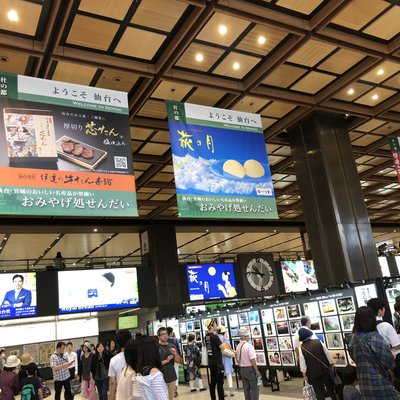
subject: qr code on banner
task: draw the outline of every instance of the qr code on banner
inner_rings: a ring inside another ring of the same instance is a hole
[[[127,157],[118,156],[114,156],[114,162],[115,168],[120,169],[128,169]]]

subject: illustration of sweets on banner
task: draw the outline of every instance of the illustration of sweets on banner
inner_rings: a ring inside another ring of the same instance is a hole
[[[398,180],[400,183],[400,137],[390,136],[388,136],[388,139],[392,154],[397,175]]]
[[[237,111],[220,109],[185,103],[167,101],[168,118],[178,205],[178,213],[179,217],[206,218],[278,219],[278,215],[262,124],[260,115]]]

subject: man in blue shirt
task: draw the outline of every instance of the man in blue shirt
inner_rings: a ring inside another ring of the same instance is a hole
[[[15,308],[22,307],[27,307],[31,305],[32,298],[31,291],[23,288],[24,278],[21,274],[17,274],[13,276],[13,281],[15,289],[7,292],[2,303],[1,307],[11,307]]]

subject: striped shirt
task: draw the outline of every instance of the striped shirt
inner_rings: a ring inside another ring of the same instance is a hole
[[[64,381],[70,378],[69,364],[66,367],[61,369],[55,370],[53,370],[53,375],[54,381]],[[51,357],[50,358],[50,367],[59,366],[68,362],[67,358],[62,354],[57,353],[53,353]]]

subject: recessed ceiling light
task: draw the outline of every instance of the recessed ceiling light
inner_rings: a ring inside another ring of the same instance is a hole
[[[220,25],[219,28],[219,34],[221,35],[225,35],[227,32],[227,27],[224,25]]]
[[[8,11],[7,16],[9,20],[9,21],[16,22],[20,19],[19,18],[17,12],[14,10],[12,9]]]
[[[93,231],[96,232],[99,230],[96,228],[94,228]]]
[[[382,69],[380,69],[377,71],[377,75],[383,75],[384,73],[384,69],[380,68]]]
[[[234,70],[238,70],[240,68],[240,64],[238,62],[234,62],[232,67],[233,67]]]
[[[202,62],[204,59],[204,57],[202,53],[197,53],[195,58],[197,62]]]
[[[266,40],[266,39],[265,37],[261,35],[261,36],[258,37],[258,42],[260,45],[265,44]]]
[[[356,91],[352,88],[350,88],[349,90],[348,88],[347,94],[349,95],[353,95],[355,92]]]
[[[372,97],[372,100],[377,100],[379,98],[378,94],[374,94]]]

